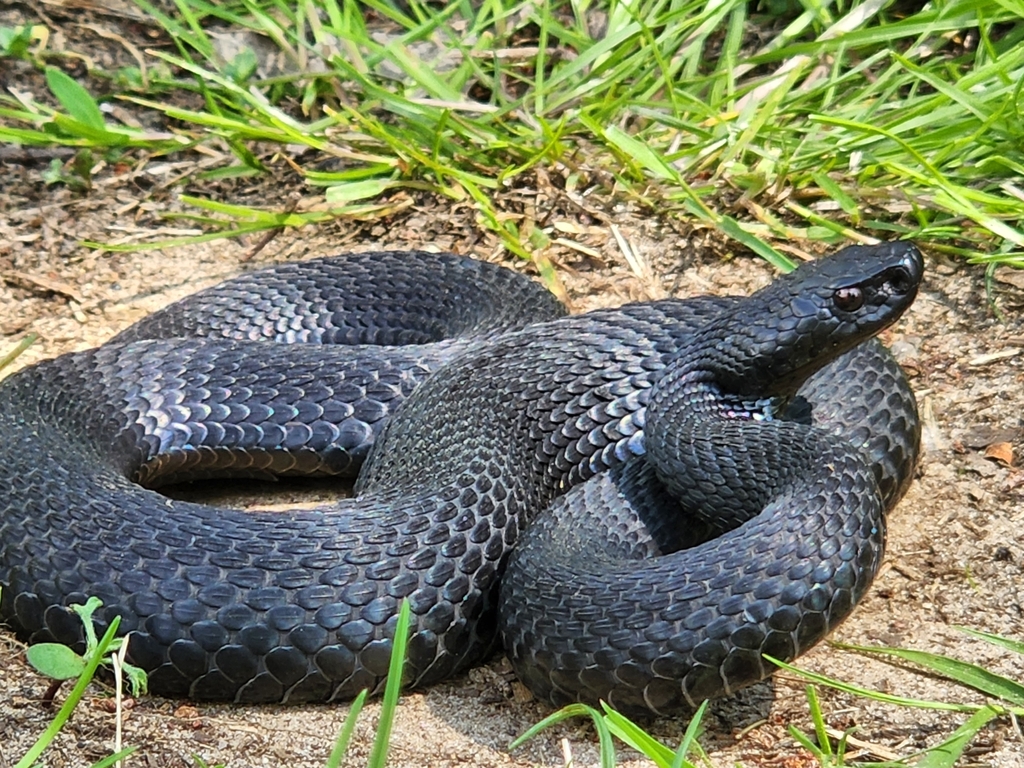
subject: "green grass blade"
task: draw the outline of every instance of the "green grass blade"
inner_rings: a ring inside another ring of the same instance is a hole
[[[134,746],[123,749],[120,751],[104,758],[97,762],[92,764],[91,768],[109,768],[116,765],[120,761],[138,751],[139,748]]]
[[[404,186],[402,182],[386,179],[366,179],[352,182],[331,185],[325,192],[326,201],[333,204],[352,202],[377,197],[389,189]]]
[[[81,145],[86,143],[82,141],[73,141],[59,142],[57,138],[50,134],[40,131],[13,128],[5,126],[0,126],[0,140],[6,143],[34,146],[49,146],[58,143],[65,143],[71,145],[79,144]]]
[[[823,766],[829,765],[829,755],[822,749],[809,737],[794,725],[788,723],[787,731],[791,737],[804,749],[808,752]]]
[[[326,768],[339,768],[344,757],[353,734],[358,717],[368,696],[368,691],[363,689],[351,703],[349,712],[340,731],[326,763]]]
[[[746,231],[741,224],[732,217],[721,215],[717,217],[717,224],[723,233],[740,243],[782,272],[790,272],[797,264],[767,243]]]
[[[915,764],[915,768],[954,768],[967,748],[981,730],[993,719],[1002,713],[992,707],[984,707],[976,712],[947,739],[941,744],[927,750]]]
[[[958,660],[947,656],[909,649],[883,648],[841,644],[836,644],[836,647],[861,653],[903,660],[917,665],[948,680],[967,686],[987,695],[1018,706],[1024,706],[1024,685],[1008,678],[991,672],[978,665]]]
[[[714,212],[699,197],[676,169],[644,143],[614,126],[604,129],[592,122],[590,128],[601,134],[626,157],[632,158],[657,178],[670,183],[679,189],[678,196],[683,199],[687,209],[704,220],[714,225],[727,235],[746,246],[780,270],[787,272],[794,268],[795,264],[775,249],[749,233],[731,217]]]
[[[97,104],[89,92],[68,75],[55,67],[50,66],[45,68],[45,74],[48,87],[60,103],[76,121],[100,133],[106,132],[105,122]]]
[[[809,684],[805,688],[805,692],[816,740],[812,740],[809,736],[792,724],[788,724],[787,730],[791,737],[806,750],[825,768],[837,764],[837,759],[832,750],[831,741],[828,734],[823,714],[815,687]],[[845,746],[841,742],[840,747]]]
[[[568,719],[580,716],[588,716],[592,720],[599,739],[601,768],[615,768],[615,752],[610,729],[605,719],[600,712],[592,707],[582,704],[571,704],[551,714],[530,728],[510,743],[509,747],[510,751],[516,748],[551,726]]]
[[[384,768],[386,761],[396,709],[403,682],[403,672],[408,644],[411,619],[411,608],[408,601],[403,599],[395,627],[393,647],[375,740],[368,764],[369,768]]]
[[[618,712],[602,701],[601,705],[604,712],[604,718],[611,733],[632,748],[649,758],[661,768],[669,768],[674,758],[674,751],[656,740],[630,719]]]
[[[670,768],[693,768],[693,764],[686,759],[692,749],[696,749],[703,756],[703,751],[697,741],[698,736],[701,731],[703,718],[706,713],[709,703],[706,699],[701,704],[692,716],[677,750]]]
[[[103,251],[116,252],[130,252],[165,249],[182,246],[214,241],[227,238],[238,237],[254,233],[263,232],[272,227],[264,223],[241,225],[214,232],[189,237],[169,238],[161,241],[126,244],[110,244],[91,241],[81,241],[82,246]]]
[[[805,690],[813,725],[815,730],[815,734],[821,753],[829,758],[833,755],[825,721],[815,687],[811,685],[807,685]]]
[[[53,116],[53,125],[59,127],[64,135],[86,140],[87,146],[106,147],[115,147],[124,145],[129,143],[129,136],[124,133],[110,131],[103,128],[97,128],[92,125],[56,112]]]
[[[980,709],[982,705],[975,705],[908,698],[884,693],[856,686],[816,673],[808,671],[769,656],[765,655],[766,659],[780,668],[809,681],[855,695],[904,707],[930,709],[941,711],[966,712],[974,713]]]
[[[967,634],[978,638],[1021,655],[1024,655],[1024,642],[1018,641],[999,635],[964,627],[957,627],[958,630]],[[3,361],[0,359],[0,368],[3,368]]]

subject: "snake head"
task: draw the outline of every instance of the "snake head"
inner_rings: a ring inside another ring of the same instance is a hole
[[[741,302],[735,311],[721,318],[704,336],[709,343],[704,362],[723,391],[738,396],[756,398],[785,398],[791,396],[807,378],[835,358],[894,323],[914,301],[923,275],[923,258],[919,250],[907,241],[867,246],[850,246],[829,257],[804,264]]]

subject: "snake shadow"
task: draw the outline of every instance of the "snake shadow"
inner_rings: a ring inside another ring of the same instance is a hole
[[[509,754],[511,758],[547,766],[565,766],[561,740],[568,739],[576,756],[576,765],[597,764],[598,737],[587,716],[578,716],[548,728],[517,749],[509,752],[510,743],[558,709],[554,705],[537,699],[517,680],[500,647],[486,662],[444,682],[419,690],[424,706],[436,720],[481,748]],[[780,688],[773,677],[738,691],[732,697],[711,701],[702,719],[700,745],[711,753],[743,745],[744,734],[771,720],[780,698],[798,694]],[[635,716],[630,718],[652,737],[673,750],[679,746],[694,713],[681,713],[673,716]],[[587,748],[593,749],[594,755],[583,754]],[[617,752],[622,753],[623,745],[617,742]]]

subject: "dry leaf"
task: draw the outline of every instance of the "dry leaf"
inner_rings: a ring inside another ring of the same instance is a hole
[[[976,367],[987,365],[999,361],[1015,357],[1021,353],[1020,348],[1010,348],[991,353],[978,356],[968,361],[967,366]]]
[[[174,717],[181,719],[194,719],[199,717],[199,712],[196,707],[189,705],[180,705],[174,712]]]
[[[987,458],[992,459],[1004,466],[1013,467],[1013,451],[1012,444],[1008,442],[997,442],[991,444],[985,449],[984,456]]]
[[[82,302],[83,298],[73,286],[59,280],[45,276],[34,275],[17,271],[6,271],[0,275],[0,279],[13,284],[19,284],[30,289],[38,289],[59,294],[76,301]]]

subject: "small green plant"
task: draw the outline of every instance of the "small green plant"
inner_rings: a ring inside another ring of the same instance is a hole
[[[90,149],[84,148],[76,152],[69,168],[65,168],[64,164],[60,159],[54,158],[47,169],[40,174],[47,185],[62,183],[76,193],[84,194],[92,189],[92,169],[94,161],[94,156]]]
[[[94,657],[99,658],[99,664],[105,666],[112,665],[114,656],[118,654],[128,639],[113,637],[103,648],[95,632],[92,616],[102,605],[102,601],[95,597],[90,597],[84,605],[72,605],[71,609],[82,619],[86,637],[86,650],[81,656],[65,645],[56,643],[41,643],[28,647],[26,657],[30,665],[41,674],[59,683],[68,680],[80,678],[90,666]],[[144,670],[123,662],[122,669],[127,674],[132,695],[137,696],[147,691],[147,678]]]
[[[90,597],[85,605],[71,606],[83,621],[87,637],[85,654],[81,655],[62,645],[47,642],[30,646],[26,654],[30,663],[37,671],[57,681],[76,679],[75,686],[48,727],[32,747],[14,768],[32,768],[70,717],[100,665],[110,663],[117,654],[123,654],[125,639],[115,637],[120,618],[116,616],[102,637],[97,639],[92,623],[92,616],[102,603],[98,598]],[[392,726],[403,681],[403,669],[408,643],[411,612],[408,602],[403,600],[396,623],[394,643],[373,749],[367,764],[369,768],[385,768]],[[347,750],[357,719],[368,696],[368,690],[363,690],[353,701],[326,764],[327,768],[339,768]],[[119,666],[128,676],[134,696],[146,691],[145,671],[119,661]],[[121,750],[94,764],[91,768],[107,768],[137,750],[136,746]],[[199,756],[192,756],[198,768],[209,768],[208,764]]]
[[[591,718],[599,739],[601,768],[613,768],[616,762],[613,736],[650,759],[660,768],[694,768],[694,764],[686,758],[693,752],[706,761],[708,757],[696,740],[700,733],[702,720],[707,708],[706,700],[696,711],[690,721],[679,746],[674,750],[658,741],[630,719],[601,702],[602,712],[585,704],[571,704],[553,713],[529,729],[510,744],[509,750],[517,748],[547,728],[566,719],[583,716]]]
[[[54,644],[41,644],[29,648],[29,662],[39,671],[58,680],[77,678],[73,688],[49,725],[19,762],[15,764],[15,768],[32,768],[72,715],[101,664],[108,663],[121,648],[123,640],[115,637],[121,617],[115,617],[102,637],[97,639],[92,626],[91,616],[102,603],[96,598],[90,598],[85,606],[72,606],[83,620],[88,638],[86,655],[80,657],[65,647]],[[121,750],[97,763],[91,768],[107,768],[135,751],[135,746]],[[33,654],[32,650],[43,646],[63,647],[67,653],[52,650]],[[69,677],[58,677],[73,670],[79,670]],[[131,672],[132,685],[136,684],[136,679]],[[143,672],[142,685],[145,679]]]
[[[28,56],[30,46],[33,40],[33,29],[30,25],[15,27],[0,26],[0,58],[8,57],[13,58],[24,58]]]
[[[1024,683],[992,672],[980,666],[947,656],[909,649],[834,644],[839,648],[865,654],[880,656],[894,664],[909,663],[912,667],[972,689],[992,699],[984,704],[956,702],[930,701],[897,696],[862,688],[798,668],[774,659],[773,663],[816,684],[897,706],[969,713],[969,718],[941,743],[905,758],[897,763],[875,764],[903,766],[913,759],[915,768],[952,768],[979,732],[991,721],[1000,717],[1008,717],[1015,720],[1024,717]],[[833,749],[814,685],[808,685],[807,694],[815,735],[813,739],[793,726],[789,728],[791,735],[818,760],[822,768],[839,768],[848,764],[844,760],[848,732],[844,734]],[[964,633],[1024,656],[1024,643],[994,634],[961,628]]]

